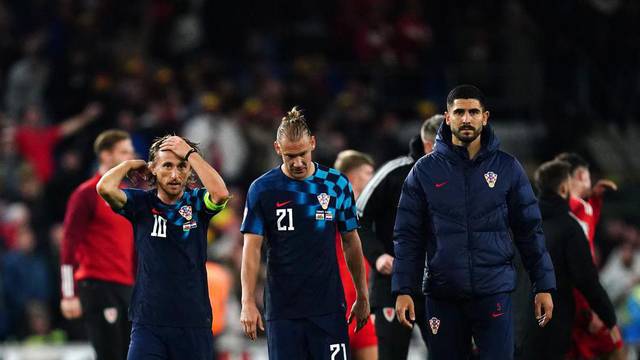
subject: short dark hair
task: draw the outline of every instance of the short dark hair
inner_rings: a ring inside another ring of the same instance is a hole
[[[94,142],[94,146],[93,146],[95,154],[98,155],[103,151],[108,151],[112,150],[115,145],[121,141],[125,140],[130,139],[130,134],[122,130],[115,129],[111,129],[102,132],[98,136]]]
[[[561,184],[569,179],[571,166],[568,162],[559,160],[551,160],[540,165],[534,174],[534,179],[536,187],[541,194],[550,193],[557,193]]]
[[[482,108],[485,109],[485,97],[481,90],[475,86],[466,84],[457,86],[448,93],[447,100],[447,108],[451,107],[456,99],[475,99],[479,101]]]
[[[444,120],[444,116],[440,114],[437,114],[430,117],[422,124],[420,133],[422,142],[428,139],[432,141],[435,139],[438,130],[440,126]]]
[[[371,156],[365,153],[354,150],[342,150],[338,155],[336,159],[334,164],[334,168],[341,172],[346,174],[350,171],[355,169],[363,165],[367,165],[374,166],[374,162]]]
[[[570,174],[573,174],[576,169],[580,167],[589,168],[589,164],[586,160],[576,153],[568,152],[564,152],[557,155],[554,159],[557,160],[566,162],[570,164]]]

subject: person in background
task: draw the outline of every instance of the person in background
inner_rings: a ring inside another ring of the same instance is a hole
[[[352,185],[354,196],[357,201],[363,189],[373,176],[374,170],[374,160],[367,154],[353,150],[344,150],[339,153],[334,163],[334,168],[344,174]],[[358,332],[355,332],[356,323],[352,322],[349,326],[349,335],[350,347],[353,359],[358,360],[374,360],[378,359],[378,340],[375,331],[375,325],[370,319],[365,326]],[[351,306],[355,303],[356,297],[356,289],[348,269],[343,250],[341,234],[336,234],[336,253],[342,282],[344,290],[348,317]],[[370,271],[370,267],[365,258],[366,277],[368,279]]]
[[[423,122],[420,133],[411,140],[409,155],[397,158],[386,163],[378,170],[357,199],[357,207],[360,214],[361,232],[364,253],[369,263],[375,265],[371,281],[371,305],[375,320],[375,326],[378,339],[378,352],[381,360],[407,359],[412,331],[395,321],[395,299],[391,292],[391,272],[394,260],[393,233],[397,207],[404,180],[416,161],[423,156],[432,151],[437,131],[444,119],[444,115],[434,115]],[[424,313],[424,297],[415,297],[416,315],[421,319]],[[418,324],[425,344],[428,330],[427,323],[421,320]]]
[[[65,319],[83,318],[88,337],[96,352],[98,360],[125,359],[128,351],[130,324],[126,316],[130,302],[135,269],[133,231],[130,222],[112,211],[108,204],[102,200],[96,191],[96,185],[106,172],[124,161],[132,159],[134,155],[133,147],[128,133],[120,130],[107,130],[99,134],[94,143],[94,149],[99,165],[97,173],[74,190],[68,202],[63,227],[63,236],[60,253],[61,295],[60,308]]]

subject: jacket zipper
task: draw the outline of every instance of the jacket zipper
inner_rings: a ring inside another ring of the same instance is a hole
[[[473,268],[473,257],[471,236],[471,232],[469,214],[469,183],[468,179],[469,165],[465,160],[464,167],[464,174],[463,178],[465,189],[464,193],[465,195],[465,204],[467,235],[468,256],[470,280],[470,288],[472,297],[475,293],[474,284],[473,277],[474,279]]]

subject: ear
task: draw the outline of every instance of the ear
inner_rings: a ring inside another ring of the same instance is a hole
[[[485,111],[484,114],[483,126],[486,126],[488,122],[490,116],[490,112],[489,111]]]
[[[448,112],[446,110],[444,113],[446,125],[449,125],[450,127],[450,116]]]
[[[279,156],[282,156],[281,149],[279,144],[276,139],[276,141],[274,141],[274,148],[276,152]]]
[[[316,141],[315,136],[311,136],[310,143],[311,141],[311,149],[312,151],[315,150],[316,145]]]
[[[147,165],[147,167],[150,173],[154,176],[156,176],[156,174],[154,170],[155,166],[154,167],[154,162],[148,162]]]

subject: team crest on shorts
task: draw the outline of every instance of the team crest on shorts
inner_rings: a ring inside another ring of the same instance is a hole
[[[384,308],[383,309],[383,314],[385,318],[388,322],[393,322],[395,315],[395,309],[392,307],[386,307]]]
[[[118,312],[117,308],[113,307],[109,307],[111,308],[105,308],[103,311],[104,317],[107,322],[111,324],[114,324],[117,320],[118,316]]]
[[[325,193],[322,193],[317,196],[317,197],[321,206],[323,210],[327,210],[330,200],[330,196]]]
[[[190,221],[192,218],[192,207],[189,205],[184,205],[186,206],[182,206],[179,210],[179,214],[184,217],[187,221]]]
[[[490,188],[494,188],[495,184],[497,180],[498,175],[493,172],[490,171],[486,173],[485,172],[484,177],[487,183]]]
[[[436,335],[439,329],[440,324],[440,320],[435,317],[432,317],[429,321],[429,323],[431,330],[434,335]]]

